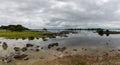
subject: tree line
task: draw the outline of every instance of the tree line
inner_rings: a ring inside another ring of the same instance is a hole
[[[29,30],[29,29],[21,25],[13,25],[3,26],[3,24],[0,28],[1,29],[3,29],[13,31],[19,31],[20,32],[25,30]]]

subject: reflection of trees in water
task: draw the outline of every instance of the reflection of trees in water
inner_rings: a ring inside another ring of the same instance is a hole
[[[106,36],[107,36],[111,35],[108,33],[111,31],[107,30],[106,31]]]
[[[107,33],[106,32],[106,36],[109,36],[111,34]]]
[[[99,29],[98,28],[97,33],[101,36],[103,36],[105,34],[107,36],[108,36],[110,35],[110,31],[109,30]]]

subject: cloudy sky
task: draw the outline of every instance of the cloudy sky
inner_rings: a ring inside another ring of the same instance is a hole
[[[81,27],[83,28],[92,27],[90,28],[94,27],[111,28],[120,28],[120,0],[0,0],[0,25],[17,24],[21,24],[27,27],[35,29],[44,28],[64,28]]]

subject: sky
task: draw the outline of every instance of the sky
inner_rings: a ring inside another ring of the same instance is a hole
[[[0,0],[0,25],[20,24],[24,25],[26,27],[33,29],[50,28],[120,28],[120,0]]]

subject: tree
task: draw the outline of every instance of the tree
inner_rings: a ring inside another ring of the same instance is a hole
[[[43,28],[42,30],[46,32],[47,32],[47,28]]]

